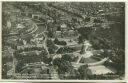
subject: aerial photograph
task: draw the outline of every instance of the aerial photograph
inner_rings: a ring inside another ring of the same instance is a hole
[[[14,79],[23,80],[121,80],[125,79],[125,2],[24,2],[10,2],[4,1],[6,2],[2,2],[2,57],[1,55],[2,62],[2,79],[7,79],[16,80]]]

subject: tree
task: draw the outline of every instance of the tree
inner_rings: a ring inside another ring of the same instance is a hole
[[[18,73],[22,71],[22,67],[24,66],[24,61],[21,60],[20,62],[19,60],[16,66],[16,73]]]
[[[94,19],[94,23],[101,23],[103,22],[99,19]]]
[[[56,53],[59,54],[67,53],[71,53],[76,49],[70,48],[72,47],[64,46],[66,47],[62,47],[58,49]]]
[[[2,12],[2,25],[6,26],[7,24],[7,20],[9,20],[10,16],[11,15],[5,12]],[[4,3],[4,5],[5,5],[5,4]],[[7,4],[6,3],[6,5],[7,5]]]
[[[61,59],[59,58],[57,58],[53,60],[53,65],[58,66],[60,65],[61,61]]]
[[[71,56],[69,54],[66,54],[62,55],[62,60],[63,60],[71,62],[72,60]]]
[[[48,32],[48,37],[53,38],[54,36],[54,32],[50,29]]]
[[[112,54],[113,55],[109,56],[110,60],[114,63],[114,66],[112,67],[116,68],[117,72],[119,75],[123,75],[125,72],[125,51],[121,49],[115,49],[112,53]]]
[[[56,45],[59,41],[58,38],[55,38],[54,42]]]
[[[64,41],[59,41],[58,38],[55,38],[54,43],[58,45],[66,45],[68,44]]]
[[[7,61],[7,57],[2,57],[2,77],[3,79],[7,79],[7,63],[6,65]]]
[[[52,60],[50,57],[50,56],[45,49],[43,50],[42,51],[39,56],[40,56],[41,59],[44,63],[49,64]]]
[[[90,17],[86,17],[84,20],[85,22],[89,22],[90,21]]]
[[[82,27],[78,29],[78,33],[81,34],[79,41],[79,42],[85,40],[83,39],[88,39],[88,37],[91,33],[92,32],[92,28],[90,27]]]
[[[79,67],[78,70],[80,74],[80,78],[83,79],[88,79],[87,71],[88,67],[88,65],[83,65]]]
[[[48,50],[50,54],[54,54],[58,47],[57,47],[51,39],[47,39],[47,44]]]
[[[84,41],[84,37],[83,36],[79,36],[78,39],[78,43],[83,43]]]
[[[84,54],[85,52],[85,45],[82,45],[82,47],[80,53],[80,54]]]

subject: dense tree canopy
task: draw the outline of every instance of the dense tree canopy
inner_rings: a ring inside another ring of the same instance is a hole
[[[58,47],[57,47],[51,39],[47,39],[47,44],[48,50],[50,54],[54,54],[56,51]]]
[[[71,63],[70,62],[60,58],[56,58],[55,60],[54,58],[53,65],[58,66],[58,73],[60,74],[64,74],[65,72],[69,72],[72,67]]]

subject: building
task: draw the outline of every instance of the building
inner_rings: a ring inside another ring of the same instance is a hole
[[[62,32],[64,32],[68,30],[68,28],[66,24],[61,24],[60,27]]]
[[[61,31],[56,31],[56,37],[59,38],[61,37]]]

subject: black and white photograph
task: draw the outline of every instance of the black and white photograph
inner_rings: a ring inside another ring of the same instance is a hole
[[[42,2],[38,2],[34,1],[30,2],[23,1],[25,2],[15,2],[3,1],[2,4],[2,12],[1,10],[2,16],[2,54],[1,58],[2,60],[2,75],[1,73],[2,79],[21,80],[124,80],[125,78],[125,2]]]

